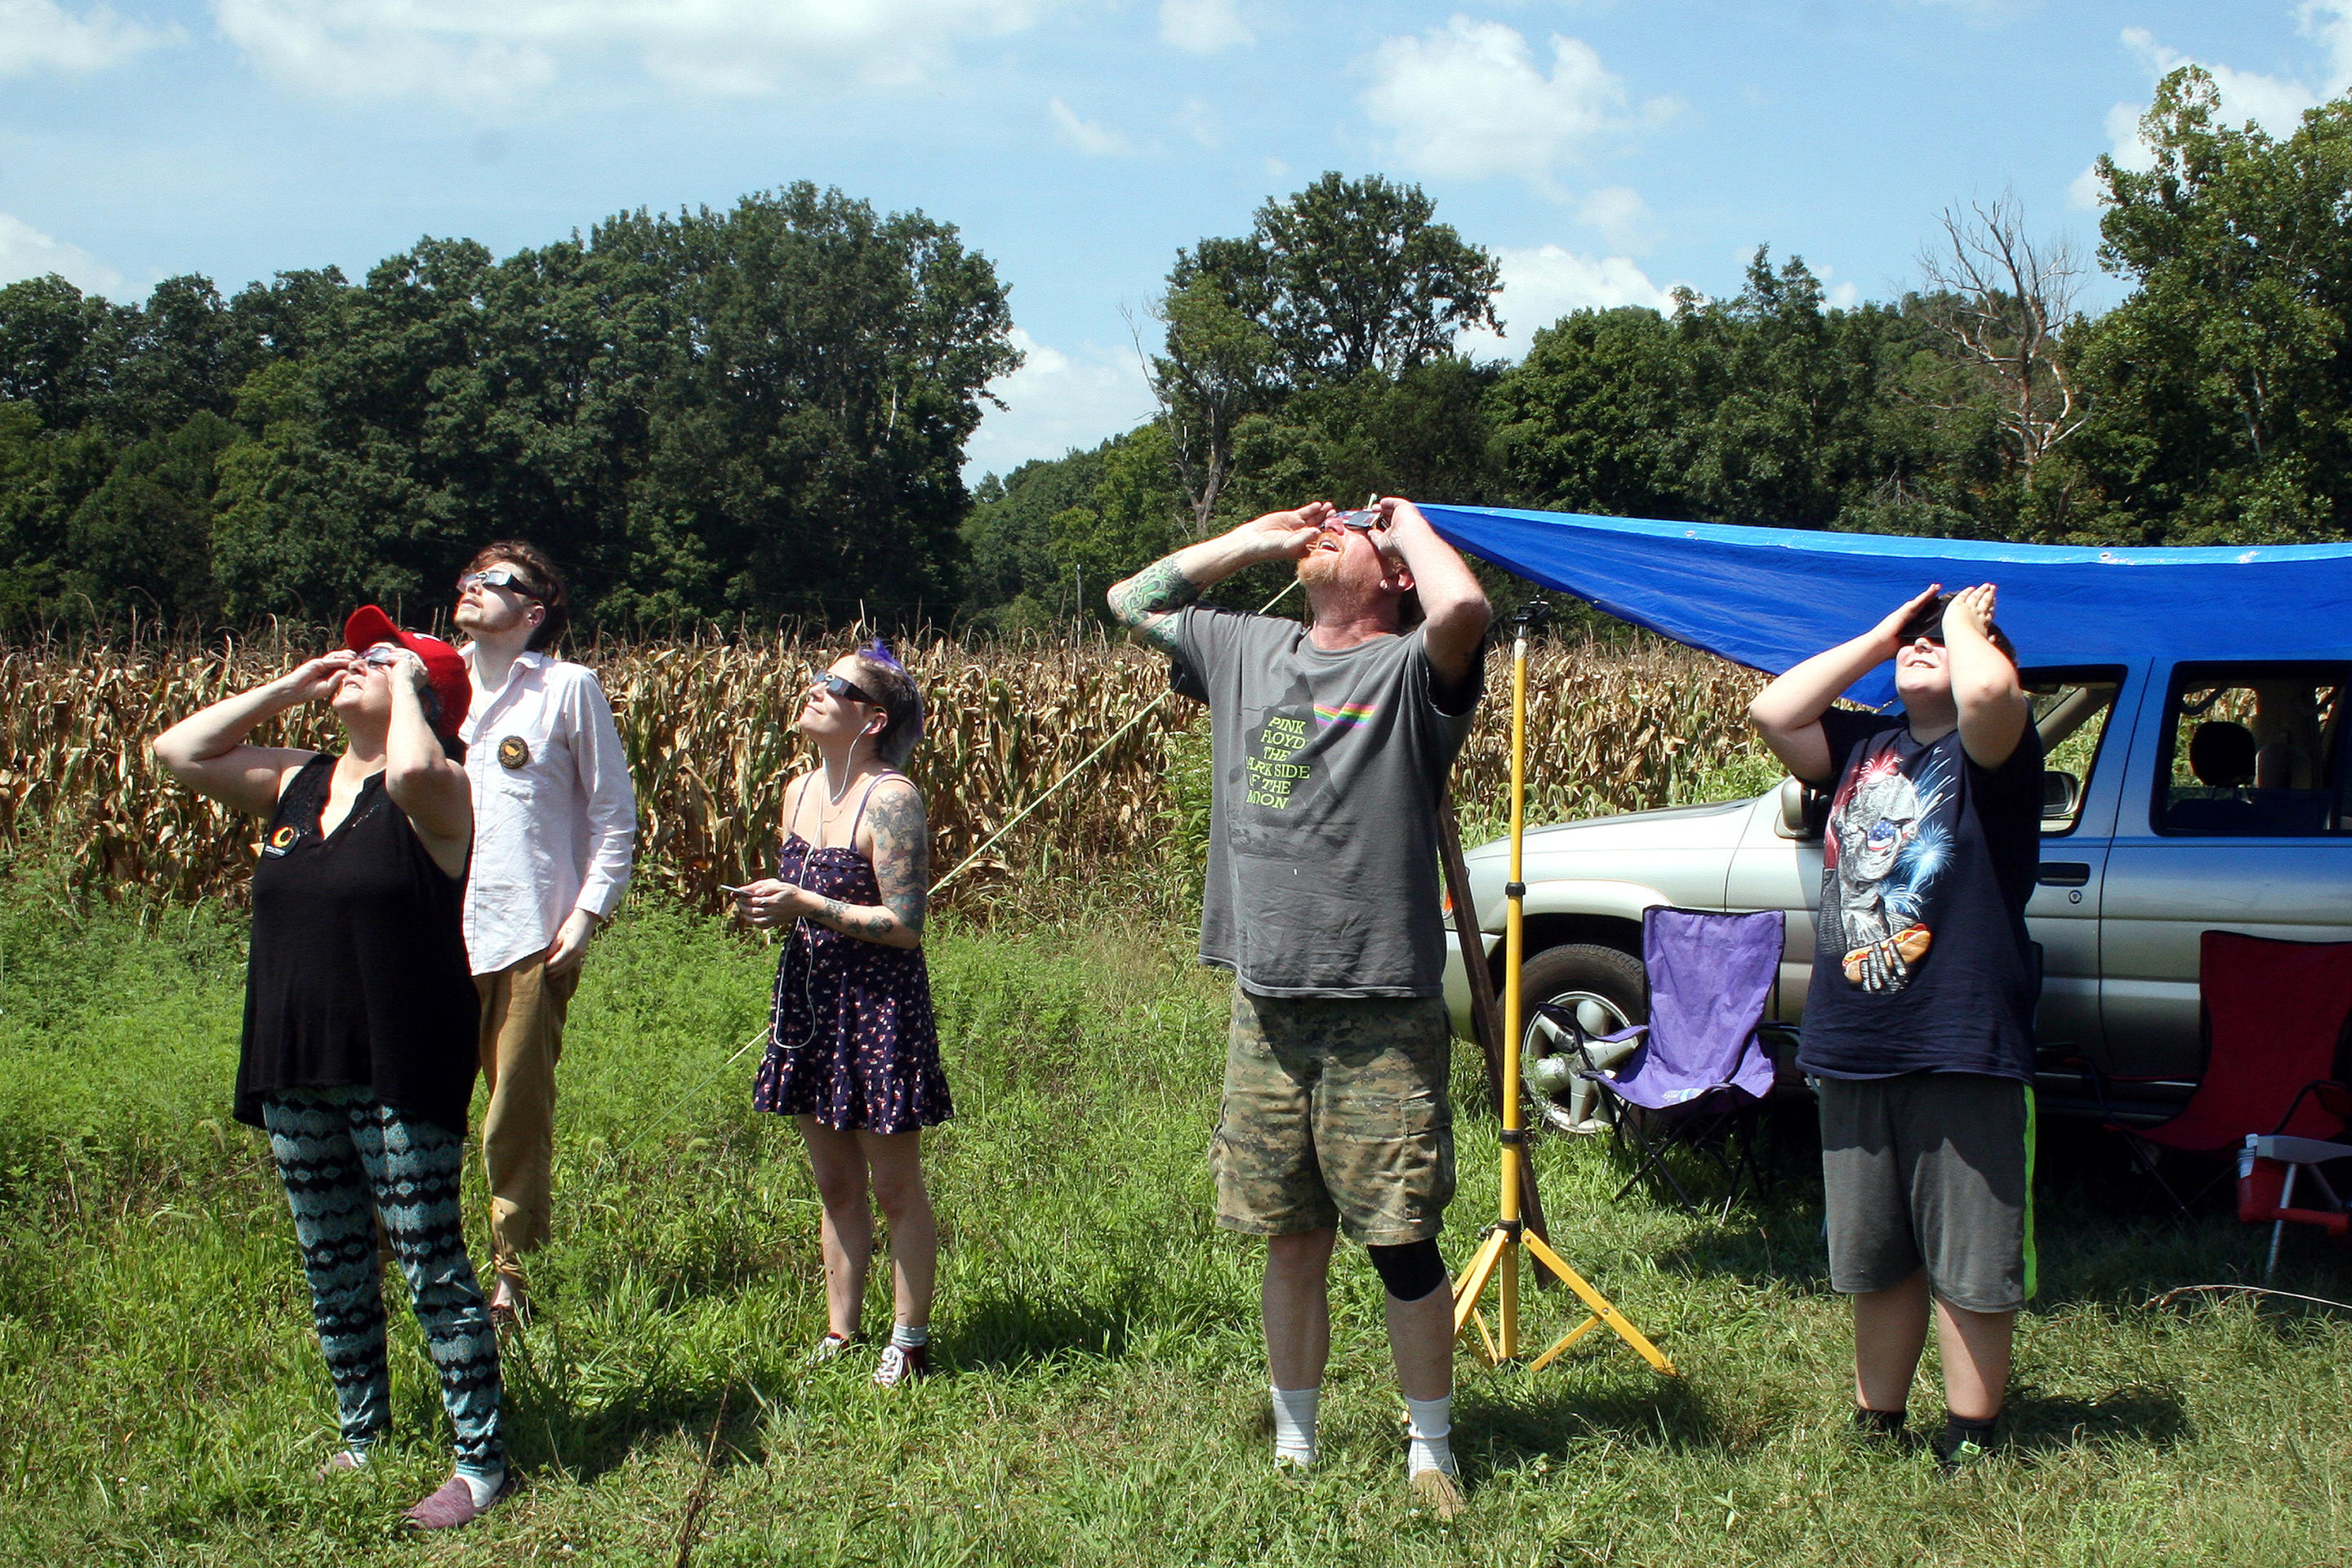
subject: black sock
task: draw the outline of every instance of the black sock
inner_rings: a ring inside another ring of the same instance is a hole
[[[1939,1457],[1948,1458],[1959,1450],[1963,1444],[1972,1442],[1984,1450],[1990,1448],[1998,1416],[1976,1421],[1948,1413],[1943,1436],[1936,1449]]]
[[[1890,1438],[1899,1437],[1905,1430],[1907,1414],[1906,1409],[1878,1410],[1857,1406],[1853,1414],[1856,1431],[1865,1436]]]

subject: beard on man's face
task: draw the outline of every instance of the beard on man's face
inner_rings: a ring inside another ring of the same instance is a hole
[[[1297,581],[1306,585],[1314,585],[1336,581],[1343,568],[1345,559],[1341,551],[1322,550],[1318,548],[1311,551],[1298,560],[1295,571]]]

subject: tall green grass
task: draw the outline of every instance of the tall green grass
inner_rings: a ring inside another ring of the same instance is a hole
[[[2246,1275],[2263,1237],[2218,1215],[2182,1226],[2139,1208],[2091,1134],[2062,1128],[2045,1147],[2042,1299],[2022,1318],[2011,1451],[1955,1480],[1847,1442],[1845,1313],[1827,1289],[1802,1117],[1782,1121],[1775,1194],[1718,1226],[1614,1191],[1622,1172],[1601,1146],[1544,1143],[1537,1156],[1561,1248],[1669,1351],[1685,1375],[1670,1382],[1606,1343],[1533,1376],[1463,1366],[1455,1417],[1473,1507],[1450,1525],[1410,1510],[1375,1278],[1353,1248],[1339,1255],[1322,1468],[1304,1479],[1271,1471],[1255,1323],[1257,1248],[1211,1227],[1204,1151],[1216,1110],[1225,990],[1190,963],[1191,933],[1104,905],[1054,925],[939,932],[929,954],[960,1115],[929,1143],[945,1247],[935,1342],[948,1376],[886,1394],[856,1362],[809,1373],[801,1357],[823,1328],[814,1190],[789,1130],[747,1109],[752,1058],[720,1064],[764,1019],[773,949],[680,912],[634,906],[593,955],[561,1073],[556,1240],[533,1266],[545,1312],[507,1362],[509,1436],[527,1485],[479,1527],[449,1539],[404,1540],[396,1514],[447,1469],[436,1394],[394,1290],[396,1444],[372,1474],[331,1486],[311,1479],[335,1436],[284,1206],[257,1136],[225,1120],[241,997],[241,928],[217,910],[137,906],[96,915],[28,873],[0,898],[0,1561],[28,1563],[676,1563],[689,1499],[703,1488],[695,1563],[2326,1563],[2347,1557],[2352,1327],[2326,1310],[2143,1308],[2165,1286]],[[1491,1207],[1495,1147],[1464,1052],[1463,1191],[1446,1241],[1458,1265]],[[2342,1299],[2342,1259],[2294,1237],[2281,1286]],[[1565,1314],[1549,1293],[1531,1298],[1538,1330]],[[887,1321],[878,1269],[868,1323]],[[1938,1407],[1923,1380],[1917,1425]]]

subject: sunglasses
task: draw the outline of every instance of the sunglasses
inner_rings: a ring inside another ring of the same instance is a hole
[[[478,587],[491,587],[508,590],[536,602],[544,602],[542,596],[525,584],[523,580],[510,568],[497,566],[486,570],[464,574],[456,581],[458,594]]]
[[[1385,526],[1383,516],[1376,508],[1346,511],[1336,514],[1331,521],[1348,528],[1360,531],[1370,531]]]
[[[357,661],[363,666],[376,668],[388,668],[399,663],[403,650],[390,646],[378,646],[366,650]]]
[[[852,700],[871,706],[882,706],[877,700],[854,683],[828,671],[816,676],[813,683],[839,700]]]

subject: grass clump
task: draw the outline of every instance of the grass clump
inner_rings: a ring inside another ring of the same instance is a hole
[[[2157,1289],[2257,1267],[2263,1237],[2218,1215],[2185,1225],[2156,1219],[2079,1130],[2053,1129],[2042,1197],[2044,1294],[2022,1318],[2011,1449],[1956,1481],[1847,1442],[1845,1310],[1827,1289],[1803,1116],[1780,1119],[1775,1192],[1718,1226],[1614,1191],[1622,1172],[1603,1146],[1547,1142],[1537,1153],[1559,1246],[1683,1367],[1671,1382],[1607,1344],[1532,1376],[1462,1366],[1455,1420],[1473,1508],[1451,1525],[1410,1511],[1376,1279],[1358,1250],[1340,1253],[1320,1469],[1303,1479],[1270,1470],[1256,1320],[1258,1247],[1211,1226],[1205,1148],[1217,1108],[1225,986],[1191,965],[1191,932],[1146,919],[941,931],[930,961],[959,1117],[930,1142],[945,1245],[934,1345],[950,1375],[893,1395],[870,1387],[864,1364],[802,1365],[824,1323],[814,1187],[789,1128],[748,1108],[754,1053],[727,1059],[764,1021],[774,949],[677,909],[634,907],[593,954],[561,1073],[556,1238],[533,1270],[546,1312],[507,1360],[509,1439],[526,1487],[482,1525],[447,1541],[403,1540],[395,1518],[447,1468],[436,1396],[394,1289],[395,1441],[373,1473],[333,1487],[311,1479],[335,1433],[284,1205],[257,1135],[225,1121],[242,993],[240,927],[211,910],[84,911],[17,887],[0,901],[0,1561],[84,1563],[673,1563],[698,1487],[693,1563],[2322,1563],[2345,1558],[2352,1328],[2340,1316],[2228,1304],[2186,1312],[2143,1309]],[[1494,1137],[1465,1108],[1449,1258],[1459,1266],[1493,1204]],[[2295,1237],[2280,1285],[2342,1299],[2341,1262]],[[1536,1332],[1567,1310],[1548,1293],[1529,1298]],[[1475,1060],[1464,1051],[1457,1099],[1476,1105]],[[1938,1406],[1924,1380],[1913,1404],[1923,1429]],[[868,1324],[887,1321],[887,1286],[877,1277]]]

